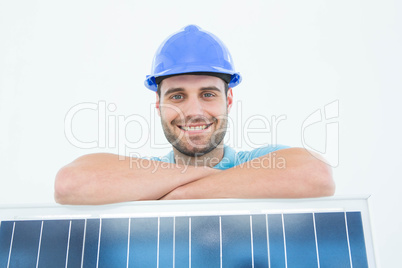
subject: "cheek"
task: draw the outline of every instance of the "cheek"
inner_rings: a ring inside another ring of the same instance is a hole
[[[215,117],[223,116],[227,114],[227,107],[225,103],[221,103],[218,105],[216,104],[208,105],[205,110],[209,112],[209,114]]]
[[[160,109],[161,116],[162,120],[168,123],[169,123],[178,118],[180,118],[180,113],[178,109],[173,107],[169,108]]]

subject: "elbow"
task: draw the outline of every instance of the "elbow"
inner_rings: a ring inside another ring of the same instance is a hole
[[[67,165],[59,170],[57,174],[55,179],[54,190],[54,198],[57,203],[65,205],[66,204],[74,204],[75,196],[77,193],[78,186],[77,183],[79,181],[77,177],[78,172],[71,166]]]
[[[334,182],[332,172],[332,168],[324,162],[320,161],[318,162],[320,163],[316,163],[315,167],[315,171],[313,172],[314,176],[312,176],[313,182],[314,190],[313,190],[315,197],[319,197],[334,196],[336,187]]]
[[[309,193],[309,197],[321,197],[334,196],[336,187],[333,179],[332,168],[322,156],[317,153],[303,149],[302,150],[303,154],[306,156],[305,161],[303,166],[305,177],[308,183]]]
[[[309,198],[333,196],[335,193],[335,184],[333,179],[332,168],[322,156],[317,153],[305,149],[299,148],[289,149],[287,150],[293,150],[294,154],[299,157],[297,163],[298,163],[295,174],[295,178],[299,180],[302,179],[302,185],[297,191],[297,197]]]

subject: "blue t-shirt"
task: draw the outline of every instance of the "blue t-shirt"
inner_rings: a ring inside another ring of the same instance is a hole
[[[222,170],[228,169],[241,164],[270,153],[279,150],[283,149],[290,148],[289,146],[279,145],[273,146],[269,145],[265,146],[249,151],[241,151],[237,152],[231,147],[224,145],[224,155],[222,159],[218,164],[214,166],[214,168]],[[166,155],[162,157],[152,157],[151,160],[166,162],[171,163],[175,163],[173,150]]]

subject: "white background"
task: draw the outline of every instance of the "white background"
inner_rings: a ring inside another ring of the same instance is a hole
[[[53,203],[53,180],[59,168],[81,155],[96,152],[131,154],[137,153],[141,156],[163,155],[169,150],[153,107],[155,94],[143,86],[145,75],[149,73],[154,52],[167,36],[188,24],[196,24],[218,36],[230,49],[237,69],[243,76],[243,83],[234,89],[235,105],[231,113],[232,123],[227,142],[239,150],[271,142],[296,146],[309,145],[310,149],[321,151],[332,162],[337,188],[336,195],[372,195],[369,199],[377,261],[380,267],[394,267],[399,264],[402,238],[400,208],[401,203],[401,129],[399,117],[402,113],[401,103],[402,69],[402,6],[400,1],[206,1],[44,1],[1,1],[0,3],[0,204],[41,203]],[[97,110],[79,110],[68,125],[78,141],[97,142],[93,148],[78,147],[65,136],[65,118],[78,105],[94,106]],[[326,106],[334,118],[316,123],[303,129],[303,124],[314,112]],[[242,132],[248,119],[253,120],[248,127],[259,129],[262,133],[252,133],[245,137]],[[271,124],[271,133],[264,132],[267,122]],[[275,125],[271,116],[284,119]],[[124,150],[125,141],[134,148]],[[99,118],[103,104],[107,108]]]

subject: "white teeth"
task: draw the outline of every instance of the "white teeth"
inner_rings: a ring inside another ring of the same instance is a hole
[[[190,127],[182,126],[181,128],[186,131],[190,131],[201,130],[205,129],[209,126],[207,125],[204,125],[200,126]]]

